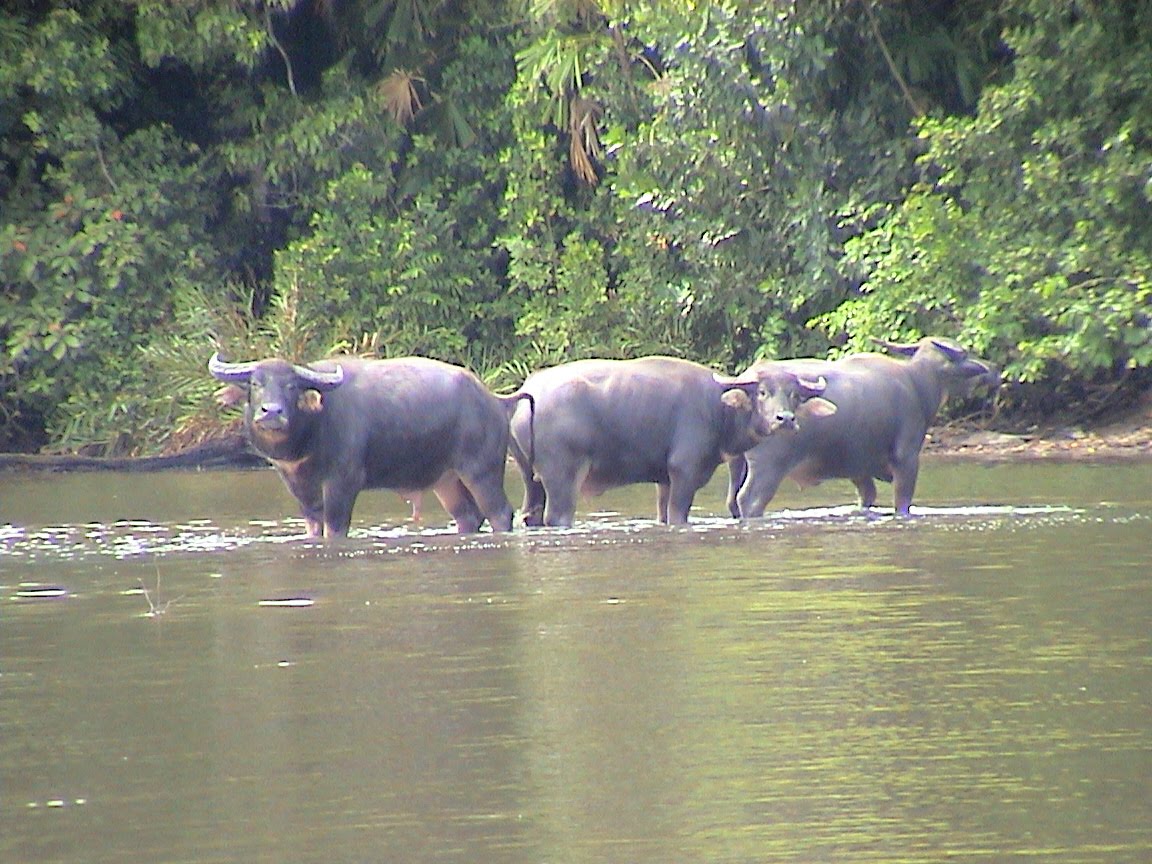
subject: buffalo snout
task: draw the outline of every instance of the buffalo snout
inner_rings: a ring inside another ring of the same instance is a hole
[[[769,425],[770,431],[774,432],[782,430],[796,430],[798,426],[794,412],[790,410],[783,410],[776,413]]]
[[[974,388],[986,390],[991,393],[995,393],[999,389],[1002,384],[1002,376],[998,368],[989,364],[985,364],[985,370],[974,379]]]
[[[253,413],[253,423],[266,430],[277,430],[284,429],[288,424],[288,418],[281,403],[277,402],[265,402],[257,406]]]

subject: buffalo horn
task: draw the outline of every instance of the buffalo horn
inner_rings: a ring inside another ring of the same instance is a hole
[[[797,376],[797,382],[804,395],[810,398],[818,396],[823,393],[827,386],[827,382],[825,376],[819,376],[814,380]]]
[[[870,341],[889,352],[905,356],[911,356],[915,354],[919,346],[914,343],[897,343],[875,337],[870,337]]]
[[[953,363],[959,363],[963,361],[967,355],[966,351],[946,342],[935,339],[933,339],[931,344],[939,350]]]
[[[218,351],[211,356],[208,365],[209,372],[217,379],[229,382],[248,382],[257,364],[253,361],[242,363],[231,363],[221,360]]]
[[[293,369],[297,376],[319,390],[327,390],[335,388],[343,382],[344,374],[342,367],[337,365],[332,372],[325,372],[314,370],[304,366],[294,365]]]
[[[746,371],[739,376],[728,376],[713,372],[713,380],[725,388],[729,388],[746,387],[759,384],[759,380],[755,375],[751,375]]]

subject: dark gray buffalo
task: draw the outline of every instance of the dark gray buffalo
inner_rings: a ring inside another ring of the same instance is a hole
[[[811,359],[769,361],[753,365],[748,372],[781,369],[809,376],[822,376],[827,383],[824,395],[838,406],[835,415],[815,419],[791,436],[775,436],[730,461],[729,508],[733,516],[760,517],[785,477],[790,477],[802,488],[830,478],[848,478],[857,487],[861,507],[870,508],[877,498],[875,479],[893,483],[896,513],[907,516],[917,480],[920,454],[926,432],[947,395],[970,392],[977,385],[997,386],[1000,375],[990,366],[949,341],[928,337],[912,345],[876,341],[899,358],[873,353],[853,354],[833,362]]]
[[[529,525],[571,526],[579,494],[596,495],[611,487],[635,483],[658,484],[657,518],[663,523],[685,523],[696,492],[708,481],[721,461],[747,449],[777,430],[792,430],[797,424],[797,414],[834,412],[836,407],[819,397],[825,383],[782,370],[766,370],[764,374],[730,379],[692,362],[666,357],[651,357],[632,360],[584,360],[545,369],[530,376],[518,392],[533,397],[534,416],[527,405],[517,406],[512,419],[512,450],[525,480],[524,519]]]
[[[497,398],[467,369],[424,358],[369,360],[344,358],[300,366],[278,359],[239,363],[222,362],[215,354],[208,365],[212,375],[223,381],[247,385],[246,432],[253,447],[271,461],[300,505],[310,536],[334,537],[347,535],[356,498],[362,489],[387,488],[409,495],[431,488],[463,533],[477,531],[486,517],[494,530],[509,530],[514,516],[502,485],[509,441],[509,407],[517,397]]]

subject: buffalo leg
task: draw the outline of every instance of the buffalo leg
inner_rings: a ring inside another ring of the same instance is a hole
[[[680,467],[673,465],[669,469],[670,483],[666,517],[664,521],[668,524],[687,524],[696,491],[706,482],[707,474],[701,479],[703,473],[698,466]]]
[[[772,466],[758,466],[750,461],[744,482],[737,495],[737,506],[741,518],[757,518],[762,517],[767,506],[774,496],[784,476],[783,472]]]
[[[537,480],[533,478],[525,480],[525,493],[522,507],[523,519],[525,526],[540,526],[544,524],[544,514],[546,506],[546,497],[544,485]]]
[[[323,535],[325,539],[347,536],[349,530],[358,489],[350,493],[346,489],[346,482],[342,478],[339,482],[325,483],[323,511]]]
[[[896,514],[900,516],[910,516],[910,507],[916,486],[918,471],[918,460],[894,470],[894,501]]]
[[[443,507],[455,520],[458,533],[473,533],[479,530],[485,518],[480,508],[468,489],[455,473],[449,473],[440,479],[432,490]]]
[[[667,524],[668,520],[668,511],[670,495],[670,484],[660,483],[657,486],[657,513],[656,518],[658,522]]]
[[[524,496],[521,509],[523,525],[530,527],[543,526],[546,504],[546,488],[538,477],[537,467],[534,463],[535,453],[535,438],[533,426],[534,406],[529,408],[526,415],[518,403],[510,428],[509,449],[519,468],[524,486]],[[527,449],[522,445],[522,441],[527,442]]]
[[[297,501],[300,507],[301,516],[305,520],[307,536],[311,538],[319,538],[324,536],[325,514],[324,494],[321,485],[310,481],[293,472],[285,470],[279,464],[276,469],[289,491]]]
[[[740,517],[741,513],[737,500],[738,493],[744,484],[748,474],[748,461],[742,454],[728,460],[729,479],[727,497],[727,506],[731,515],[736,518]]]
[[[315,496],[315,500],[297,495],[301,513],[306,525],[307,536],[311,538],[321,538],[324,534],[324,509],[321,495]]]
[[[553,527],[571,527],[574,522],[579,488],[587,472],[587,468],[574,474],[566,471],[554,471],[542,474],[541,479],[545,492],[544,524]]]
[[[544,524],[553,527],[572,527],[575,520],[576,500],[575,487],[558,490],[552,487],[547,493],[544,514]]]
[[[301,513],[306,525],[306,530],[308,538],[321,538],[324,534],[324,524],[322,510],[318,509],[309,508],[302,505],[301,509]]]
[[[511,438],[509,448],[519,468],[524,486],[524,496],[521,510],[524,526],[539,526],[543,524],[546,495],[543,484],[535,477],[534,467],[516,440]]]
[[[503,463],[500,463],[499,472],[494,468],[493,475],[481,478],[470,477],[461,479],[482,513],[487,517],[493,531],[508,531],[512,529],[513,511],[509,503],[502,483]]]
[[[666,523],[672,525],[681,525],[688,523],[688,516],[692,506],[696,490],[687,484],[679,485],[672,483],[667,514]]]
[[[871,477],[867,477],[856,478],[852,481],[857,489],[859,504],[862,509],[867,510],[874,506],[877,496],[877,489],[874,481]]]

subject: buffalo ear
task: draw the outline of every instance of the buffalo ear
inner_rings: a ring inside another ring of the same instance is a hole
[[[320,391],[313,389],[306,389],[300,393],[297,402],[297,407],[301,412],[308,413],[319,413],[322,409],[323,397]]]
[[[748,394],[743,389],[733,388],[724,391],[720,399],[724,405],[742,412],[750,412],[752,409],[752,401]]]
[[[802,403],[797,412],[807,418],[829,417],[838,412],[837,406],[829,400],[822,397],[817,397],[809,399]]]
[[[227,384],[214,391],[215,400],[218,405],[225,408],[232,407],[243,402],[246,398],[246,392],[244,388],[235,384]]]

